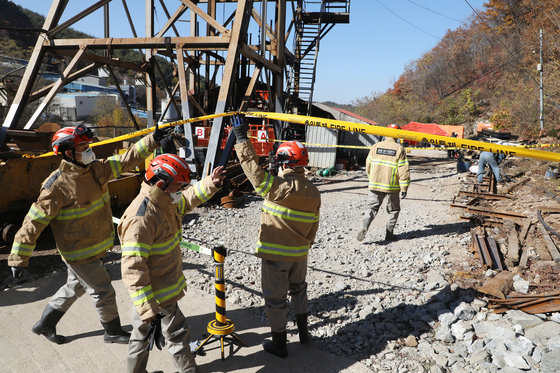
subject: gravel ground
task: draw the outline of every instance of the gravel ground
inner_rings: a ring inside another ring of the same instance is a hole
[[[431,353],[426,357],[418,347],[418,343],[429,343],[433,340],[439,315],[446,312],[453,312],[460,304],[474,302],[474,292],[448,283],[454,263],[465,259],[469,240],[469,223],[461,222],[449,205],[459,186],[459,177],[455,171],[455,164],[442,157],[444,153],[428,151],[409,156],[412,183],[407,198],[402,201],[401,213],[395,232],[399,237],[398,242],[383,242],[387,214],[383,205],[363,242],[355,240],[367,203],[367,178],[364,171],[344,172],[331,178],[314,180],[322,195],[321,221],[316,241],[309,255],[307,280],[310,303],[310,326],[317,343],[326,350],[362,361],[374,371],[423,371],[437,365]],[[184,234],[190,242],[222,241],[229,251],[226,261],[227,302],[244,306],[258,317],[265,319],[260,292],[260,260],[252,255],[256,240],[262,198],[248,194],[242,209],[201,209],[186,217]],[[187,271],[187,284],[213,294],[213,284],[207,280],[213,269],[209,258],[192,252],[185,252],[185,261],[197,267]],[[297,329],[291,322],[289,332],[295,333]]]
[[[401,213],[395,232],[400,240],[389,243],[383,241],[387,216],[384,204],[363,242],[358,242],[355,237],[360,227],[368,196],[366,175],[364,171],[342,172],[330,178],[313,178],[322,195],[320,228],[308,259],[308,289],[311,332],[315,343],[322,349],[364,363],[373,372],[557,372],[560,365],[560,313],[529,315],[519,311],[496,314],[488,310],[486,300],[478,296],[465,279],[492,277],[496,272],[483,270],[468,249],[470,241],[469,223],[459,219],[460,212],[449,207],[464,178],[456,174],[455,162],[446,160],[444,152],[414,150],[409,156],[412,183],[406,199],[401,201]],[[210,206],[198,208],[184,219],[184,237],[188,241],[210,247],[217,242],[222,242],[228,250],[225,267],[227,286],[227,303],[241,307],[266,323],[260,281],[260,260],[253,255],[257,236],[262,198],[252,193],[246,195],[240,208],[232,209]],[[184,251],[186,283],[192,289],[214,294],[212,258],[190,251]],[[119,262],[119,248],[115,247],[105,261]],[[288,333],[297,333],[295,323],[289,322]],[[295,320],[291,312],[288,319]],[[44,260],[32,258],[38,263]],[[0,268],[7,273],[9,268]]]

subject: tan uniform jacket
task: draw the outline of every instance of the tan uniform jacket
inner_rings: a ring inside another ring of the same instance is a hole
[[[369,178],[369,190],[389,193],[397,193],[401,191],[407,192],[410,182],[409,167],[405,149],[392,138],[386,138],[384,141],[376,143],[371,149],[368,155],[366,163],[366,171]]]
[[[144,320],[156,315],[162,308],[177,301],[183,297],[186,285],[182,269],[182,257],[180,245],[182,234],[182,216],[208,200],[219,190],[208,176],[183,192],[181,200],[178,204],[171,204],[172,198],[158,187],[143,183],[140,193],[126,210],[117,229],[121,243],[122,253],[122,261],[121,268],[123,281],[128,288],[132,300],[140,316]]]
[[[158,146],[151,134],[140,140],[123,154],[96,161],[84,168],[62,159],[58,170],[54,171],[43,183],[37,202],[33,203],[21,227],[16,234],[8,262],[9,266],[27,266],[38,237],[45,227],[50,223],[59,252],[64,260],[76,264],[90,263],[105,256],[106,250],[113,246],[114,233],[108,188],[108,182],[112,179],[119,177],[122,173],[135,167]]]
[[[318,228],[321,199],[319,191],[310,181],[305,178],[303,168],[287,169],[281,177],[265,172],[258,164],[258,158],[250,141],[246,141],[240,144],[236,144],[235,148],[243,169],[255,189],[265,200],[262,207],[261,222],[256,251],[256,256],[266,259],[288,262],[305,261],[311,245],[314,241]]]

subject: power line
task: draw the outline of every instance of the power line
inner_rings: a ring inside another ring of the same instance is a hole
[[[438,40],[440,39],[440,38],[427,31],[426,31],[410,22],[391,9],[387,7],[384,3],[379,0],[375,0],[387,10],[400,19],[411,26],[424,33]]]
[[[421,4],[419,4],[411,0],[407,0],[411,3],[415,5],[445,18],[447,18],[457,22],[461,24],[464,24],[465,22],[458,20],[457,19],[446,15],[438,12],[425,6]]]

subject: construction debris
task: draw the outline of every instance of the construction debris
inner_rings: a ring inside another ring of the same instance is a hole
[[[496,313],[502,313],[512,309],[521,310],[527,313],[534,314],[539,314],[549,312],[555,312],[560,311],[560,291],[545,295],[520,295],[513,297],[509,297],[505,299],[491,299],[489,302],[489,307]]]

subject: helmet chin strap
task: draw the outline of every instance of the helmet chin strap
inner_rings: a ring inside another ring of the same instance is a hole
[[[156,183],[156,187],[157,185],[162,191],[166,192],[168,187],[169,187],[170,183],[160,178]]]

